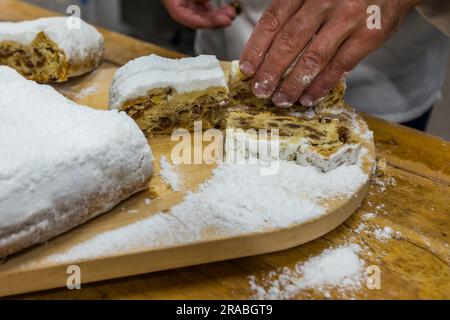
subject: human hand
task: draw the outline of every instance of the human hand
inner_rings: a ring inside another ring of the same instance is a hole
[[[235,9],[231,6],[224,6],[220,8],[215,8],[210,0],[161,0],[174,20],[188,27],[196,29],[197,28],[220,28],[230,26],[236,15]]]
[[[255,28],[240,58],[241,71],[248,76],[254,77],[252,88],[255,95],[261,98],[272,97],[272,101],[279,107],[287,107],[298,101],[307,106],[313,105],[332,88],[367,55],[378,48],[397,31],[404,17],[421,0],[273,0],[270,6],[262,16]],[[367,24],[367,10],[370,5],[376,5],[380,8],[382,25],[380,29],[368,29]],[[287,70],[291,70],[289,74],[284,77]]]

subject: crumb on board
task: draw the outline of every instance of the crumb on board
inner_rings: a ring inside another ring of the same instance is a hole
[[[148,190],[149,194],[149,198],[152,200],[154,200],[158,198],[159,196],[158,192],[156,190],[155,186],[150,186]]]

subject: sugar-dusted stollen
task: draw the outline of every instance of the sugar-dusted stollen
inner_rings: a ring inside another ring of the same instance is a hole
[[[0,66],[0,169],[0,257],[9,255],[31,245],[45,241],[82,223],[110,209],[119,202],[136,192],[146,188],[152,169],[153,156],[146,139],[133,120],[124,113],[116,111],[101,111],[78,105],[70,101],[55,91],[52,87],[37,84],[24,78],[11,68]]]
[[[314,166],[325,172],[335,169],[340,166],[354,164],[357,160],[363,139],[359,134],[368,130],[366,123],[356,115],[356,112],[343,101],[345,90],[345,84],[341,83],[316,105],[308,107],[296,104],[289,108],[278,108],[268,99],[261,99],[254,96],[250,88],[250,83],[240,71],[238,61],[234,61],[231,66],[230,77],[230,99],[227,118],[227,128],[240,130],[230,131],[227,136],[226,153],[233,154],[235,159],[247,159],[252,156],[264,161],[274,159],[293,161],[300,165]],[[267,137],[261,136],[260,130],[267,130]]]
[[[0,22],[0,64],[9,66],[14,68],[27,78],[41,83],[66,81],[68,78],[84,74],[96,68],[102,61],[104,50],[104,40],[102,35],[92,26],[77,18],[69,17],[52,17],[28,21],[18,22]]]
[[[128,63],[116,72],[110,90],[110,108],[123,110],[133,117],[144,132],[149,135],[171,133],[172,128],[181,127],[192,129],[195,120],[202,120],[204,129],[221,126],[224,117],[225,107],[228,97],[228,88],[224,73],[216,57],[203,55],[194,58],[174,59],[169,59],[153,55],[138,58]]]

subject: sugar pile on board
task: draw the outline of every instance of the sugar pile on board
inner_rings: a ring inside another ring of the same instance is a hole
[[[363,221],[364,220],[368,220],[372,219],[376,217],[376,214],[372,212],[366,212],[368,213],[364,213],[362,216]]]
[[[87,97],[92,95],[97,92],[98,88],[95,86],[92,86],[84,88],[81,90],[75,95],[77,99],[83,99]]]
[[[326,249],[319,255],[314,257],[303,263],[297,265],[295,270],[285,268],[280,272],[271,272],[266,280],[261,283],[257,282],[254,276],[249,276],[249,284],[252,291],[254,299],[288,299],[293,298],[302,291],[312,289],[316,290],[323,294],[327,298],[331,297],[330,290],[336,289],[341,293],[347,293],[361,288],[365,276],[364,269],[365,264],[363,260],[359,258],[358,253],[361,249],[357,244],[348,244],[332,249]]]
[[[375,229],[373,233],[376,238],[381,241],[386,241],[393,238],[402,236],[400,231],[395,231],[390,227],[387,226],[382,228],[382,227]]]
[[[181,185],[181,178],[180,173],[176,167],[168,162],[166,156],[161,156],[160,161],[160,175],[165,182],[165,183],[169,185],[173,191],[180,191]]]
[[[135,223],[102,233],[63,252],[56,253],[45,259],[51,261],[68,262],[95,258],[117,253],[138,250],[165,247],[182,243],[192,243],[204,239],[206,233],[209,240],[225,235],[229,236],[249,234],[275,228],[286,228],[293,224],[303,223],[316,218],[326,213],[326,209],[321,203],[322,199],[350,197],[369,178],[358,165],[342,166],[325,174],[314,167],[300,166],[292,162],[280,161],[278,173],[271,175],[261,175],[260,165],[246,164],[239,165],[225,164],[219,165],[213,172],[212,178],[201,185],[196,192],[188,192],[183,202],[175,206],[167,213],[162,212],[154,214]]]

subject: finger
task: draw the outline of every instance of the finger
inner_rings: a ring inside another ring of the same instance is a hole
[[[236,10],[230,5],[226,5],[219,7],[215,7],[211,1],[209,0],[194,0],[195,6],[199,11],[210,12],[214,12],[218,14],[224,14],[230,17],[230,18],[234,18],[236,15]]]
[[[258,70],[253,80],[253,93],[260,98],[268,98],[273,93],[282,77],[317,32],[325,19],[327,12],[312,2],[306,2],[304,6],[300,9],[280,31],[276,36],[262,64]]]
[[[218,8],[214,7],[210,1],[204,1],[204,3],[197,5],[196,10],[197,14],[210,20],[212,28],[217,28],[229,26],[232,22],[236,16],[235,10],[230,6],[225,6]]]
[[[236,10],[231,6],[227,5],[227,6],[222,7],[218,9],[219,12],[228,16],[233,19],[236,17]]]
[[[194,0],[193,2],[182,0],[174,0],[170,1],[166,0],[163,2],[174,20],[182,24],[191,28],[213,28],[223,26],[227,26],[231,23],[231,19],[226,13],[224,15],[220,10],[216,16],[212,16],[208,13],[215,10],[209,0]],[[222,15],[226,16],[222,17]]]
[[[193,8],[180,5],[167,4],[168,10],[172,18],[176,21],[182,24],[191,28],[205,28],[212,27],[210,19],[202,15],[197,14]]]
[[[301,103],[306,106],[312,106],[328,94],[330,90],[336,86],[346,75],[349,72],[370,53],[378,48],[381,42],[379,41],[374,41],[369,37],[365,37],[354,35],[344,42],[330,62],[305,91],[300,99]]]
[[[220,12],[212,11],[214,12],[205,12],[202,10],[195,10],[195,8],[189,7],[179,7],[173,11],[172,16],[176,21],[181,23],[191,28],[216,28],[228,26],[231,24],[232,20],[229,16]]]
[[[232,18],[225,14],[221,13],[217,13],[213,12],[215,13],[209,13],[208,15],[212,25],[211,28],[222,28],[231,25],[233,18]]]
[[[248,76],[253,76],[263,61],[265,55],[269,49],[272,42],[276,35],[287,22],[300,8],[303,2],[302,0],[294,0],[290,1],[280,0],[273,0],[269,8],[265,11],[256,25],[250,38],[246,44],[240,59],[240,63],[241,71]]]
[[[307,47],[293,69],[286,78],[282,82],[277,91],[274,95],[273,99],[274,104],[280,107],[288,107],[295,103],[300,97],[304,91],[311,83],[314,79],[326,66],[331,60],[345,40],[349,37],[351,33],[358,24],[345,21],[340,18],[332,19],[323,26],[317,35]]]

